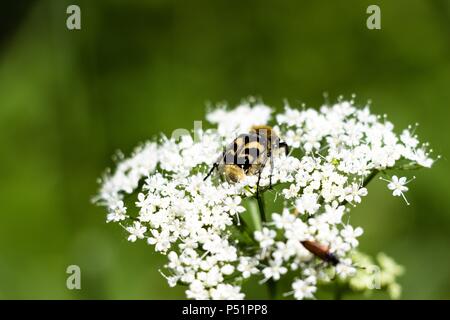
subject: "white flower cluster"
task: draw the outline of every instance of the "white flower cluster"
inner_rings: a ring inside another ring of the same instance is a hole
[[[186,296],[195,299],[242,299],[241,284],[248,278],[257,276],[262,282],[279,280],[286,273],[293,272],[297,275],[292,284],[292,293],[296,299],[313,298],[318,282],[333,281],[324,270],[333,266],[314,256],[301,242],[308,241],[319,243],[340,260],[334,270],[342,280],[357,273],[350,255],[358,245],[358,238],[364,231],[343,221],[343,217],[347,212],[346,203],[357,205],[367,193],[366,183],[378,173],[393,168],[430,167],[433,162],[426,150],[426,145],[420,146],[411,128],[405,129],[399,137],[393,131],[393,125],[384,118],[372,115],[367,107],[358,110],[352,102],[342,101],[330,106],[322,106],[319,111],[312,109],[299,110],[286,106],[284,112],[272,117],[272,109],[264,104],[247,101],[232,110],[221,108],[211,111],[206,118],[218,128],[195,131],[196,139],[186,134],[180,138],[164,138],[156,142],[150,142],[136,149],[131,157],[120,162],[114,174],[105,176],[97,200],[108,209],[107,222],[118,222],[128,233],[129,242],[144,239],[159,252],[167,255],[168,261],[163,274],[171,285],[187,285]],[[255,203],[257,176],[248,176],[240,183],[229,183],[216,175],[204,181],[205,175],[227,145],[239,134],[249,132],[251,126],[273,124],[274,131],[293,150],[287,156],[275,151],[273,158],[273,171],[268,164],[263,168],[260,187],[264,192],[276,193],[276,201],[282,202],[284,209],[281,213],[268,214],[267,222],[251,213]],[[406,180],[396,178],[388,185],[395,195],[404,195]],[[253,230],[245,220],[244,216],[253,219]],[[268,190],[270,175],[275,189]]]

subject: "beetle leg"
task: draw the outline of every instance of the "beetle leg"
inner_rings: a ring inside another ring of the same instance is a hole
[[[208,173],[203,180],[204,181],[206,181],[208,177],[212,174],[214,170],[218,168],[219,164],[219,161],[216,161],[213,165],[212,167]],[[225,158],[226,153],[225,150],[224,150],[220,159],[221,162],[223,162]]]
[[[290,149],[289,151],[289,146],[284,142],[279,142],[279,148],[283,148],[286,156],[287,154],[288,156]]]
[[[261,176],[262,171],[262,167],[259,171],[258,169],[258,178],[256,186],[256,196],[259,197],[259,188]]]

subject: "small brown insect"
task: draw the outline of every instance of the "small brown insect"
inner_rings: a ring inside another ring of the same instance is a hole
[[[335,254],[331,253],[328,247],[317,242],[313,241],[306,240],[301,242],[304,247],[310,252],[322,260],[326,262],[330,263],[335,266],[339,263],[339,259],[338,258]]]

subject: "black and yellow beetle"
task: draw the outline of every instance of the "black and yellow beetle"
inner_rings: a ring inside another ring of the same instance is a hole
[[[289,152],[289,148],[287,144],[281,141],[269,126],[253,126],[249,133],[241,134],[230,144],[226,147],[221,155],[216,161],[204,179],[205,180],[217,169],[225,178],[228,182],[238,182],[243,180],[246,175],[258,175],[257,190],[257,194],[259,191],[259,185],[262,171],[269,160],[271,167],[271,172],[273,169],[273,151],[282,148],[287,156]],[[272,173],[270,175],[270,188],[272,185]]]

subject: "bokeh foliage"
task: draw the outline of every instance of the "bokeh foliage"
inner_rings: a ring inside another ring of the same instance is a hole
[[[261,97],[269,104],[282,108],[284,97],[294,105],[318,106],[324,101],[323,93],[328,91],[331,102],[339,95],[357,94],[356,100],[363,104],[369,99],[373,99],[372,112],[387,113],[399,130],[418,120],[420,138],[434,145],[435,153],[443,156],[433,169],[414,172],[417,177],[407,195],[412,206],[390,195],[383,181],[374,181],[369,187],[369,196],[363,204],[352,212],[352,221],[365,228],[360,247],[371,255],[383,250],[407,268],[401,280],[405,298],[450,298],[450,171],[448,163],[449,146],[450,56],[450,4],[447,0],[349,1],[130,1],[106,0],[91,1],[45,0],[41,1],[14,1],[0,5],[0,142],[1,146],[0,177],[0,298],[126,298],[184,298],[183,288],[171,289],[157,271],[165,261],[143,242],[129,244],[122,229],[105,223],[105,211],[89,203],[97,188],[96,179],[106,167],[114,165],[111,156],[118,148],[128,154],[136,144],[162,132],[169,134],[174,128],[192,128],[193,120],[202,120],[206,103],[227,100],[231,105],[250,95]],[[79,3],[82,13],[82,31],[70,31],[65,28],[66,6]],[[66,290],[66,266],[78,264],[82,271],[82,291]],[[382,14],[382,30],[366,29],[366,9],[369,4],[380,4]],[[254,282],[249,285],[249,298],[266,297]]]

